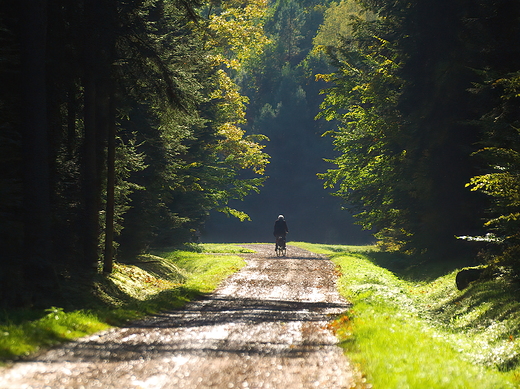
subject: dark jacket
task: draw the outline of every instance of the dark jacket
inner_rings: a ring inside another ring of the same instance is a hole
[[[278,219],[277,221],[276,219],[274,226],[274,230],[273,234],[276,236],[284,236],[289,232],[286,221],[282,219]]]

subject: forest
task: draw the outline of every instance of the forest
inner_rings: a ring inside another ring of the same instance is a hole
[[[356,0],[53,0],[4,0],[0,6],[0,213],[1,248],[0,299],[5,306],[46,306],[62,299],[68,285],[88,284],[95,273],[110,274],[114,261],[125,261],[152,248],[165,247],[196,241],[214,212],[242,220],[270,221],[286,209],[293,213],[295,225],[312,225],[325,219],[336,241],[353,236],[347,212],[339,214],[340,202],[317,203],[332,192],[359,225],[373,234],[380,248],[434,261],[455,261],[470,257],[474,264],[489,263],[509,268],[515,277],[520,270],[520,104],[520,3],[510,0]],[[270,225],[266,226],[265,240],[270,239]]]
[[[478,261],[492,261],[518,270],[518,192],[519,78],[520,52],[515,44],[520,32],[520,5],[513,1],[368,1],[342,2],[332,7],[317,38],[318,48],[329,56],[336,71],[315,76],[331,83],[325,94],[320,115],[328,120],[336,120],[341,124],[329,132],[340,155],[331,161],[336,166],[320,176],[349,206],[364,227],[372,229],[384,248],[428,257],[433,260],[452,260],[467,255],[477,256]],[[341,30],[342,17],[352,20],[347,29]],[[339,37],[330,31],[345,31]]]

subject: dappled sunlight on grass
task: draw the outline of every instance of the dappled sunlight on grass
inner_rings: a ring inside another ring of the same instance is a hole
[[[0,325],[0,360],[10,359],[19,356],[26,356],[42,347],[47,347],[68,340],[83,336],[109,328],[108,324],[100,322],[97,316],[87,311],[65,312],[59,308],[53,307],[46,310],[46,315],[37,320],[31,321],[25,321],[17,324],[6,322]]]
[[[367,374],[374,388],[394,389],[409,388],[480,388],[488,389],[520,387],[520,342],[516,339],[520,332],[520,307],[517,297],[518,285],[503,277],[472,284],[462,292],[456,289],[455,277],[458,270],[446,263],[428,263],[422,267],[406,262],[406,257],[399,254],[326,248],[322,245],[305,244],[306,248],[317,253],[327,251],[331,258],[338,266],[342,275],[338,281],[338,287],[342,294],[354,304],[346,319],[333,325],[348,354]]]
[[[439,296],[437,303],[431,305],[430,313],[441,327],[451,331],[450,337],[460,350],[463,350],[466,357],[474,362],[506,371],[512,369],[519,372],[520,344],[518,337],[520,333],[520,306],[515,285],[503,279],[498,278],[479,283],[475,283],[463,291]]]

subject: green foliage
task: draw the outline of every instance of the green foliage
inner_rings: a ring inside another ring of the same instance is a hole
[[[268,138],[245,132],[247,98],[243,96],[233,78],[247,59],[261,52],[268,40],[263,31],[266,0],[226,1],[213,8],[214,2],[194,0],[184,1],[153,0],[141,2],[110,1],[74,2],[59,0],[43,4],[38,16],[48,18],[41,25],[47,34],[30,34],[48,66],[40,76],[43,97],[36,99],[43,107],[40,123],[50,146],[38,145],[45,161],[32,165],[50,170],[44,187],[30,192],[43,203],[49,204],[52,217],[38,218],[49,223],[48,228],[36,228],[34,242],[22,231],[32,225],[24,217],[24,209],[33,202],[24,203],[22,189],[30,186],[23,151],[36,134],[32,127],[23,135],[23,111],[36,112],[32,107],[21,105],[23,89],[29,92],[37,86],[22,84],[34,75],[22,74],[24,22],[32,18],[19,18],[19,4],[9,1],[0,7],[0,78],[4,87],[0,93],[1,141],[1,159],[0,192],[2,196],[2,250],[7,256],[0,280],[0,299],[6,306],[38,304],[41,299],[53,299],[54,304],[62,304],[68,297],[59,295],[50,283],[65,284],[70,277],[89,278],[103,255],[111,262],[113,248],[119,258],[132,258],[152,246],[166,246],[188,241],[202,228],[210,210],[220,210],[241,219],[248,219],[246,214],[229,206],[230,200],[240,200],[261,187],[268,158],[261,143]],[[42,281],[51,292],[39,293],[30,273],[44,264],[54,276]],[[47,244],[35,254],[27,255],[31,248],[43,245],[42,240]]]
[[[371,20],[375,20],[375,15],[369,12],[358,2],[354,0],[343,0],[339,2],[332,2],[325,12],[323,22],[318,31],[313,41],[314,50],[318,50],[328,47],[340,47],[342,39],[351,39],[354,35],[354,30],[353,23],[356,19]]]
[[[380,253],[372,251],[354,252],[350,247],[341,252],[341,247],[331,246],[328,252],[342,274],[338,282],[339,291],[354,305],[349,312],[332,323],[331,328],[335,330],[350,358],[359,364],[374,388],[467,388],[471,387],[488,388],[512,388],[518,386],[518,343],[516,335],[520,329],[520,319],[515,291],[516,287],[507,274],[502,274],[500,278],[472,284],[462,293],[455,288],[455,277],[458,269],[450,269],[444,272],[440,268],[430,267],[423,276],[412,266],[403,261],[400,254]],[[323,245],[308,245],[310,249],[322,252],[327,251]],[[390,271],[386,267],[394,268],[394,272]]]
[[[400,67],[399,56],[391,42],[379,37],[380,32],[376,31],[360,32],[356,40],[345,40],[342,48],[329,47],[327,51],[333,63],[338,69],[337,73],[326,75],[317,75],[317,79],[333,82],[335,86],[325,90],[325,96],[319,117],[340,122],[338,128],[325,133],[333,137],[335,149],[341,153],[338,157],[329,161],[338,167],[320,175],[325,181],[325,187],[337,188],[336,195],[342,198],[355,213],[361,225],[366,229],[403,231],[397,239],[403,240],[407,234],[402,222],[404,210],[400,208],[397,199],[401,189],[399,184],[407,158],[407,153],[398,137],[401,119],[397,106],[403,82],[398,75]]]
[[[429,2],[412,5],[407,1],[362,1],[358,3],[345,1],[328,8],[321,32],[315,40],[315,50],[326,51],[335,70],[332,74],[318,74],[317,79],[329,82],[331,86],[324,90],[325,97],[319,117],[335,121],[338,127],[328,132],[340,156],[329,161],[337,166],[322,175],[326,187],[336,188],[335,194],[342,198],[364,228],[372,229],[384,248],[439,257],[472,250],[454,239],[458,231],[479,231],[479,214],[475,209],[483,211],[482,198],[464,190],[464,185],[475,172],[470,156],[477,140],[476,131],[469,123],[476,110],[468,92],[475,75],[468,68],[475,58],[467,40],[459,37],[472,29],[463,21],[470,11],[460,3]],[[326,33],[334,28],[343,31],[344,36],[336,40]]]
[[[489,232],[485,240],[492,241],[499,246],[494,250],[495,256],[495,262],[500,262],[514,268],[517,274],[520,268],[520,264],[517,255],[520,245],[520,236],[518,232],[520,225],[520,138],[518,127],[520,123],[518,108],[520,85],[519,73],[515,72],[501,78],[497,79],[488,73],[484,73],[487,79],[485,83],[476,86],[473,91],[477,94],[489,98],[495,105],[491,111],[483,115],[478,123],[486,135],[481,143],[484,147],[475,153],[479,160],[484,162],[486,166],[486,173],[472,177],[467,185],[473,191],[478,191],[490,196],[490,206],[485,225]]]
[[[221,63],[234,70],[240,70],[244,63],[248,61],[252,56],[260,54],[265,46],[269,41],[263,30],[264,23],[267,11],[267,0],[234,0],[230,1],[222,1],[217,8],[210,3],[204,13],[208,13],[208,18],[209,40],[207,44],[214,49],[214,60]]]
[[[223,258],[216,256],[196,254],[188,252],[173,253],[175,254],[166,255],[166,259],[173,259],[179,267],[184,268],[191,276],[185,281],[185,288],[199,291],[199,293],[208,293],[215,289],[223,278],[240,269],[244,264],[243,260],[235,256],[226,256]]]
[[[46,310],[47,313],[39,319],[32,321],[25,321],[21,323],[9,323],[9,318],[7,315],[7,322],[0,324],[0,360],[6,360],[21,356],[26,356],[42,348],[51,346],[67,340],[76,338],[109,328],[107,324],[100,322],[97,316],[87,311],[65,312],[60,308],[53,307]]]

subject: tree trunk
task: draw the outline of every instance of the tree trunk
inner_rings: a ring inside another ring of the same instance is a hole
[[[47,0],[24,0],[21,4],[20,14],[21,30],[22,106],[24,193],[24,246],[25,250],[24,269],[27,284],[25,288],[34,292],[32,298],[41,300],[48,297],[54,283],[52,267],[52,236],[49,171],[49,150],[47,106],[46,72]]]
[[[113,252],[114,230],[115,196],[115,159],[116,137],[116,127],[115,118],[116,114],[115,97],[112,89],[110,98],[108,135],[107,150],[107,187],[106,210],[105,244],[103,270],[104,273],[111,273],[113,266]]]
[[[115,129],[114,76],[112,70],[115,48],[115,35],[114,31],[117,15],[117,2],[113,0],[87,0],[85,4],[85,20],[89,30],[86,37],[85,60],[85,177],[84,181],[86,220],[85,243],[85,265],[97,267],[98,260],[99,228],[99,213],[101,209],[102,187],[102,178],[107,168],[107,197],[106,210],[104,271],[111,271],[112,266],[114,227],[113,229],[114,217],[115,154]],[[108,138],[110,139],[108,147],[108,156],[106,152]]]
[[[76,90],[75,85],[70,87],[68,92],[67,99],[67,137],[66,141],[67,147],[67,155],[69,159],[73,159],[76,143],[76,119],[77,111]]]
[[[98,260],[99,226],[99,214],[101,203],[100,199],[101,189],[99,185],[98,164],[98,125],[97,110],[98,88],[98,69],[99,21],[97,17],[97,0],[85,0],[85,17],[84,21],[85,39],[84,56],[83,60],[84,68],[83,80],[84,90],[84,136],[83,175],[82,186],[84,202],[84,254],[82,263],[84,270],[90,271],[97,268]]]
[[[105,80],[105,91],[107,99],[106,105],[106,129],[107,149],[106,166],[107,170],[106,193],[106,203],[105,246],[103,268],[103,273],[111,273],[113,266],[114,219],[115,211],[115,181],[116,123],[116,94],[115,73],[113,68],[116,57],[116,50],[117,0],[105,0],[103,4],[105,8],[105,15],[107,15],[107,26],[103,30],[103,41],[105,45],[104,50],[105,56],[103,59],[103,73]]]

